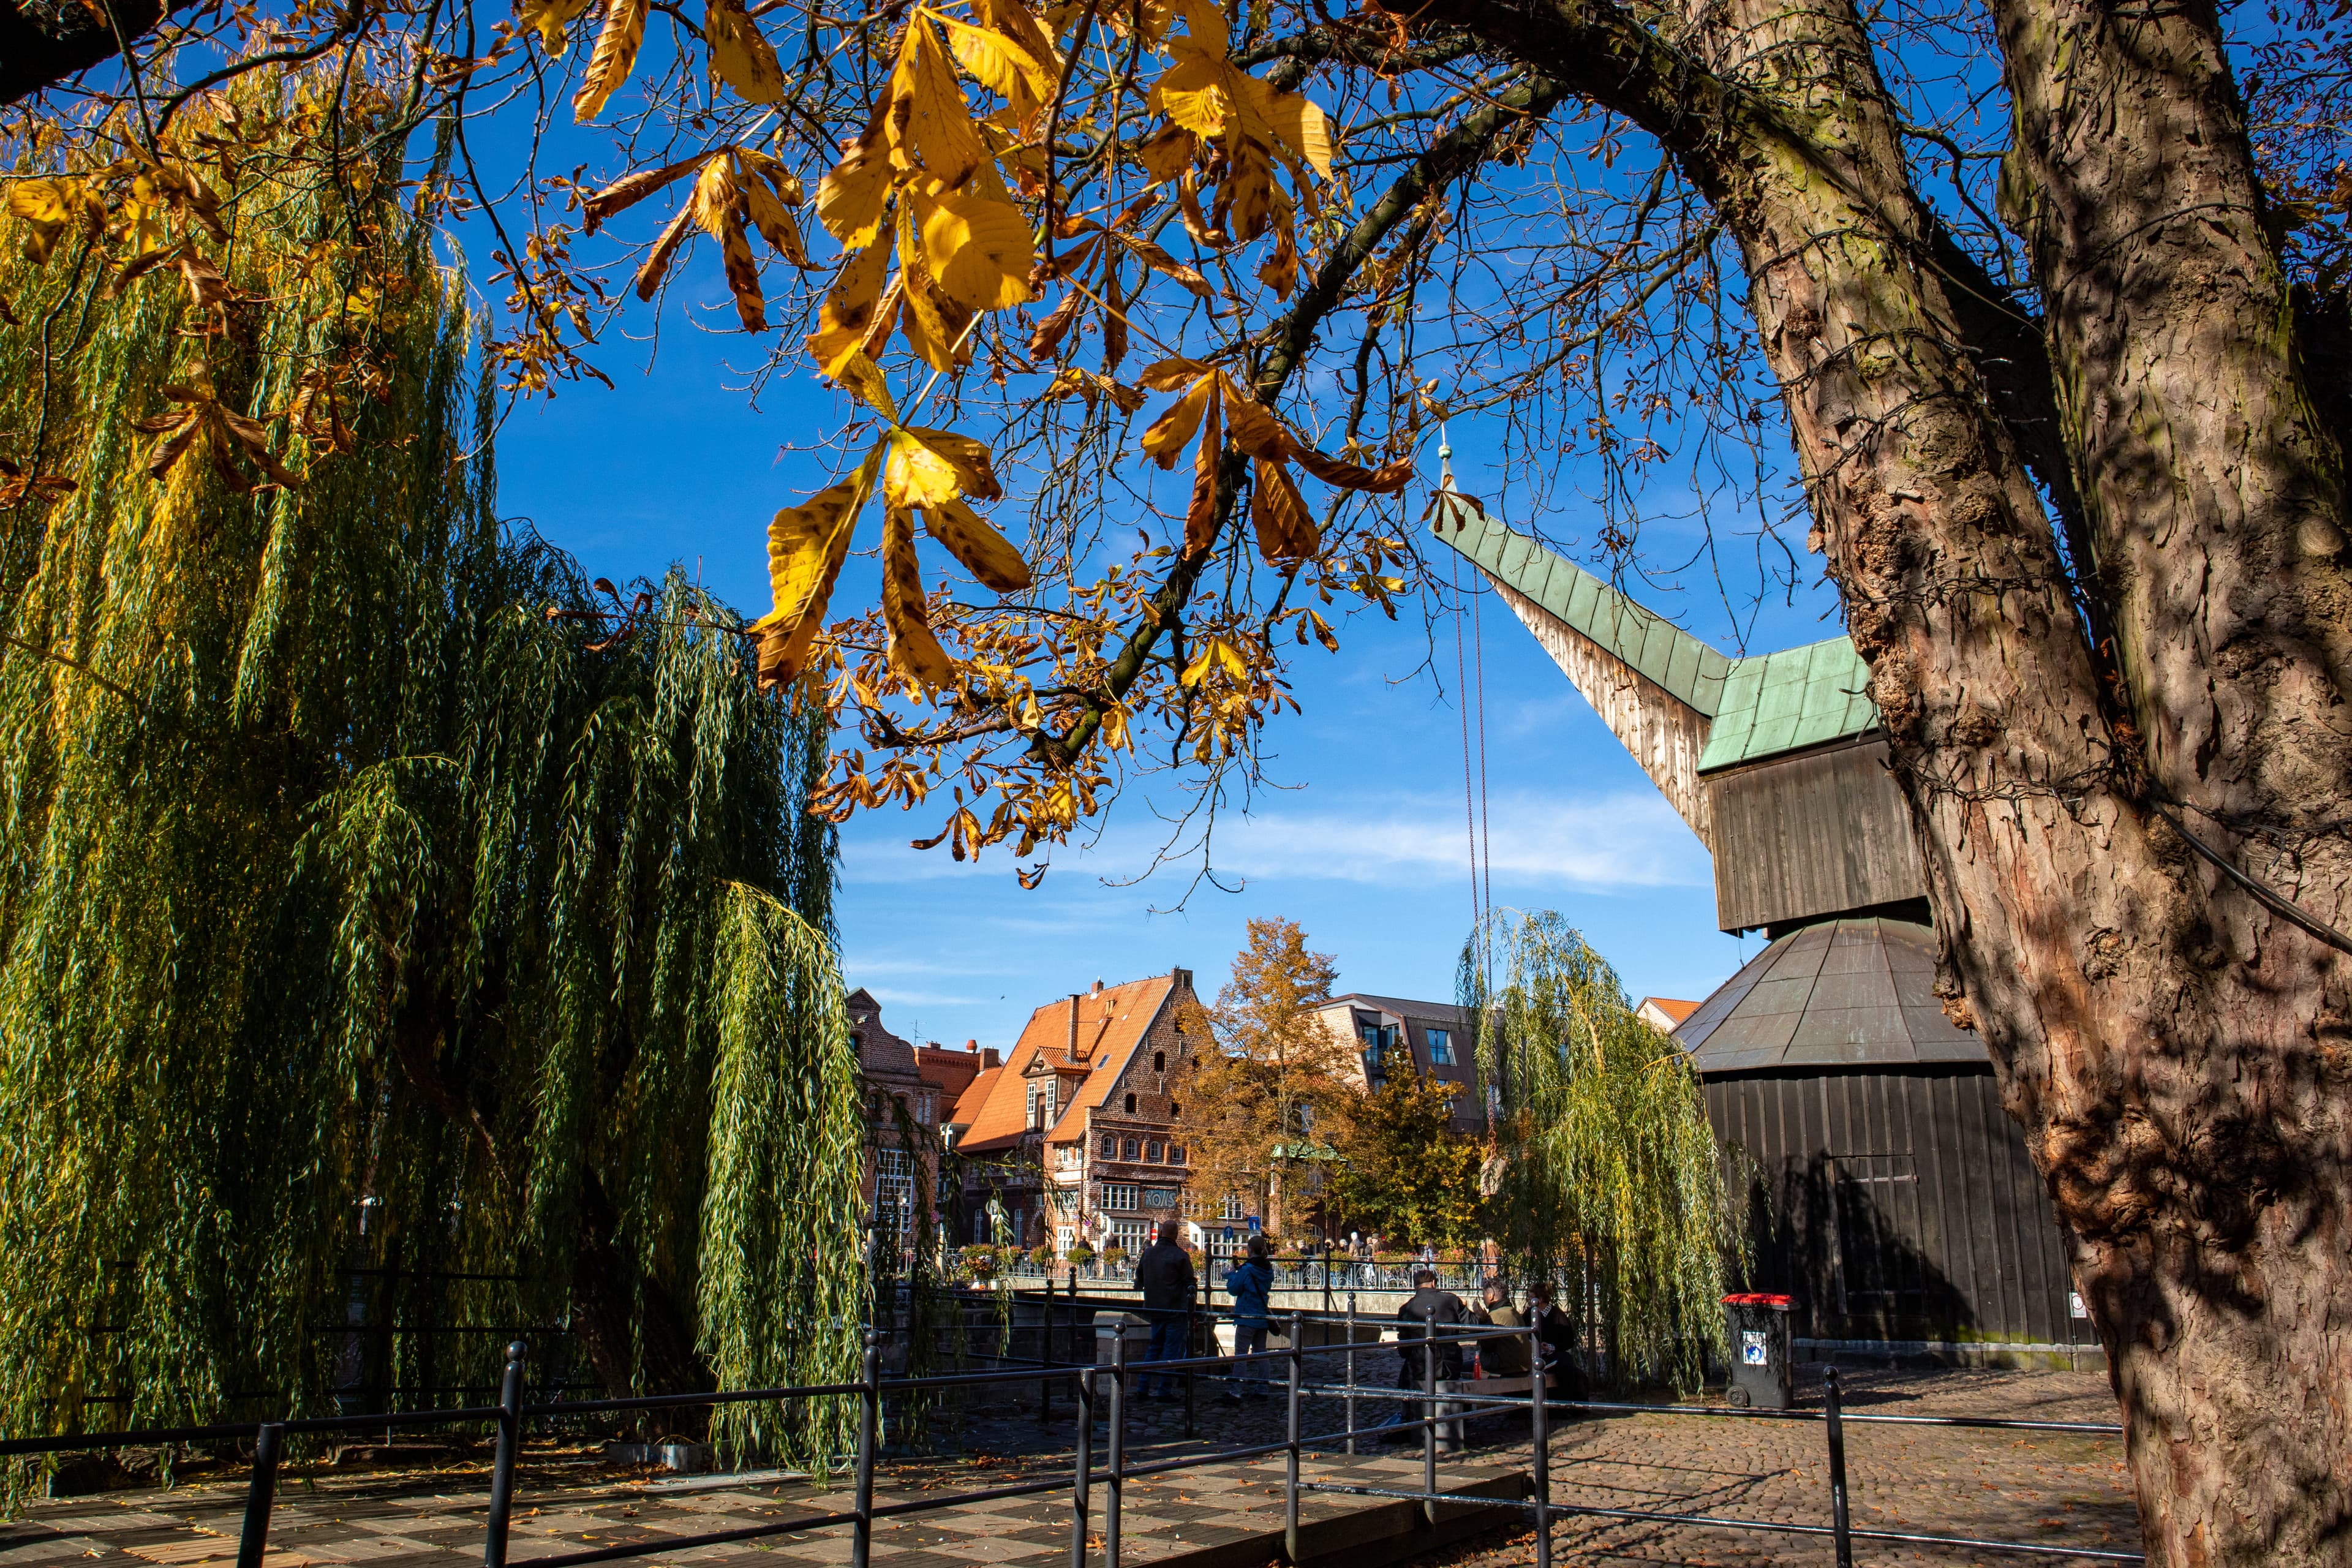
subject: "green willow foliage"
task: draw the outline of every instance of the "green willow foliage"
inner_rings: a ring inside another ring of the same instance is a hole
[[[1465,947],[1456,987],[1466,1014],[1478,1021],[1480,1072],[1501,1095],[1496,1127],[1501,1182],[1490,1203],[1498,1235],[1524,1271],[1559,1281],[1560,1303],[1605,1357],[1605,1375],[1622,1387],[1659,1378],[1687,1389],[1700,1382],[1706,1351],[1725,1347],[1724,1262],[1742,1246],[1697,1081],[1679,1049],[1635,1016],[1612,967],[1558,913],[1504,911],[1493,914]]]
[[[114,291],[89,267],[0,260],[0,442],[77,483],[63,499],[0,511],[0,1429],[16,1435],[327,1409],[339,1384],[414,1406],[493,1384],[502,1334],[432,1334],[434,1325],[568,1326],[605,1387],[757,1386],[853,1375],[868,1284],[858,1215],[863,1122],[831,928],[835,837],[800,805],[824,763],[816,710],[756,695],[739,620],[674,574],[617,637],[569,558],[495,521],[487,404],[470,375],[467,317],[396,204],[396,167],[312,180],[257,147],[226,217],[232,284],[268,303],[206,319],[168,266]],[[281,437],[300,486],[239,494],[199,451],[157,481],[134,424],[204,368],[225,404],[263,419],[294,403],[304,371],[344,355],[369,359],[383,394],[344,409],[359,443],[341,455]],[[846,1411],[822,1405],[788,1418],[738,1406],[716,1426],[720,1441],[811,1461],[839,1450]]]

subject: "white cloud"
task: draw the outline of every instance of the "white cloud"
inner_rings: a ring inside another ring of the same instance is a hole
[[[1471,844],[1461,798],[1388,791],[1358,805],[1306,807],[1298,795],[1250,815],[1223,815],[1214,828],[1209,863],[1222,878],[1403,885],[1466,877]],[[1711,878],[1706,851],[1661,796],[1647,790],[1566,796],[1519,791],[1493,797],[1485,849],[1497,889],[1606,891],[1706,885]],[[991,920],[1044,936],[1092,928],[1107,911],[1090,906],[1104,890],[1093,879],[1122,880],[1146,867],[1167,826],[1147,813],[1130,813],[1091,852],[1054,856],[1062,895],[1032,910],[1000,906]],[[942,853],[912,851],[877,836],[845,842],[845,878],[853,885],[956,879],[974,874],[1002,881],[1011,875],[1000,847],[978,863],[957,863]],[[1142,885],[1147,897],[1155,882],[1189,877],[1198,859],[1183,859]]]
[[[1709,878],[1705,852],[1661,796],[1628,793],[1569,798],[1518,793],[1493,801],[1485,850],[1496,886],[1540,889],[1562,886],[1589,890],[1703,885]],[[1253,878],[1396,884],[1466,876],[1472,845],[1462,803],[1423,799],[1402,811],[1390,800],[1365,811],[1273,811],[1220,824],[1217,866]]]
[[[904,1007],[953,1006],[975,1006],[988,1004],[994,1000],[984,996],[909,990],[868,984],[863,987],[879,1003],[887,1006]],[[852,965],[847,979],[852,985],[858,984],[857,966]]]

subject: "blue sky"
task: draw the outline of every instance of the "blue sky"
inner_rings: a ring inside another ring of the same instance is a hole
[[[1232,893],[1192,879],[1192,860],[1137,881],[1165,838],[1156,810],[1177,803],[1134,793],[1118,801],[1092,849],[1061,854],[1040,889],[1023,891],[1001,850],[967,867],[908,842],[938,830],[932,816],[887,810],[845,826],[840,921],[848,978],[881,998],[892,1028],[925,1038],[1008,1046],[1032,1009],[1076,988],[1190,966],[1206,994],[1221,982],[1250,917],[1287,915],[1337,959],[1344,988],[1445,1000],[1471,913],[1461,710],[1454,705],[1454,626],[1406,615],[1396,624],[1364,616],[1345,628],[1339,656],[1304,649],[1295,675],[1304,714],[1281,719],[1268,736],[1273,788],[1221,819],[1208,861]],[[500,510],[575,554],[593,576],[656,575],[675,561],[749,614],[766,609],[763,530],[772,512],[820,478],[820,458],[793,454],[840,416],[831,393],[804,382],[779,384],[751,408],[728,360],[753,353],[742,336],[699,331],[674,306],[649,370],[642,347],[611,343],[600,361],[618,389],[588,384],[513,410],[499,436]],[[1631,994],[1701,997],[1761,946],[1717,932],[1707,855],[1498,598],[1487,595],[1480,621],[1494,896],[1498,904],[1560,910],[1615,963]],[[1763,608],[1750,647],[1789,647],[1834,633],[1829,595],[1818,589]],[[1645,591],[1646,601],[1729,651],[1738,651],[1727,614],[1696,572],[1685,591]],[[1480,430],[1452,430],[1462,486],[1526,524],[1484,468]],[[713,265],[701,258],[674,298],[723,300]],[[1555,539],[1587,532],[1571,512],[1541,520]]]

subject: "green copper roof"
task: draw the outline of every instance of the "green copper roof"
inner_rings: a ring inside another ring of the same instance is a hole
[[[1437,508],[1435,534],[1500,584],[1512,588],[1712,721],[1697,766],[1701,773],[1868,732],[1879,724],[1867,690],[1868,669],[1844,636],[1768,655],[1729,658],[1529,537],[1514,531],[1464,499],[1446,494]]]
[[[1867,691],[1868,671],[1848,637],[1839,637],[1805,647],[1741,658],[1734,663],[1697,765],[1701,773],[1758,759],[1864,733],[1878,727],[1878,715]]]
[[[1689,706],[1709,715],[1716,712],[1735,662],[1526,535],[1515,532],[1457,497],[1448,496],[1440,503],[1438,536],[1499,581],[1507,584]]]

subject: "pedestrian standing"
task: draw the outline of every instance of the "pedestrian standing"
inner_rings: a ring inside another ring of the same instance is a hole
[[[1136,1266],[1135,1279],[1142,1293],[1143,1313],[1151,1328],[1145,1361],[1148,1367],[1139,1384],[1139,1397],[1146,1401],[1179,1397],[1179,1378],[1165,1372],[1155,1376],[1147,1369],[1150,1363],[1178,1359],[1189,1352],[1186,1331],[1195,1297],[1196,1277],[1190,1257],[1177,1242],[1179,1222],[1171,1218],[1159,1223],[1156,1242],[1147,1249]]]
[[[1273,1280],[1269,1246],[1262,1236],[1250,1237],[1245,1259],[1226,1273],[1224,1286],[1232,1298],[1234,1324],[1234,1354],[1241,1357],[1265,1351],[1269,1320],[1268,1301]],[[1261,1360],[1244,1363],[1227,1381],[1225,1398],[1237,1403],[1242,1396],[1241,1384],[1248,1383],[1250,1397],[1262,1400],[1267,1395],[1268,1363]]]

